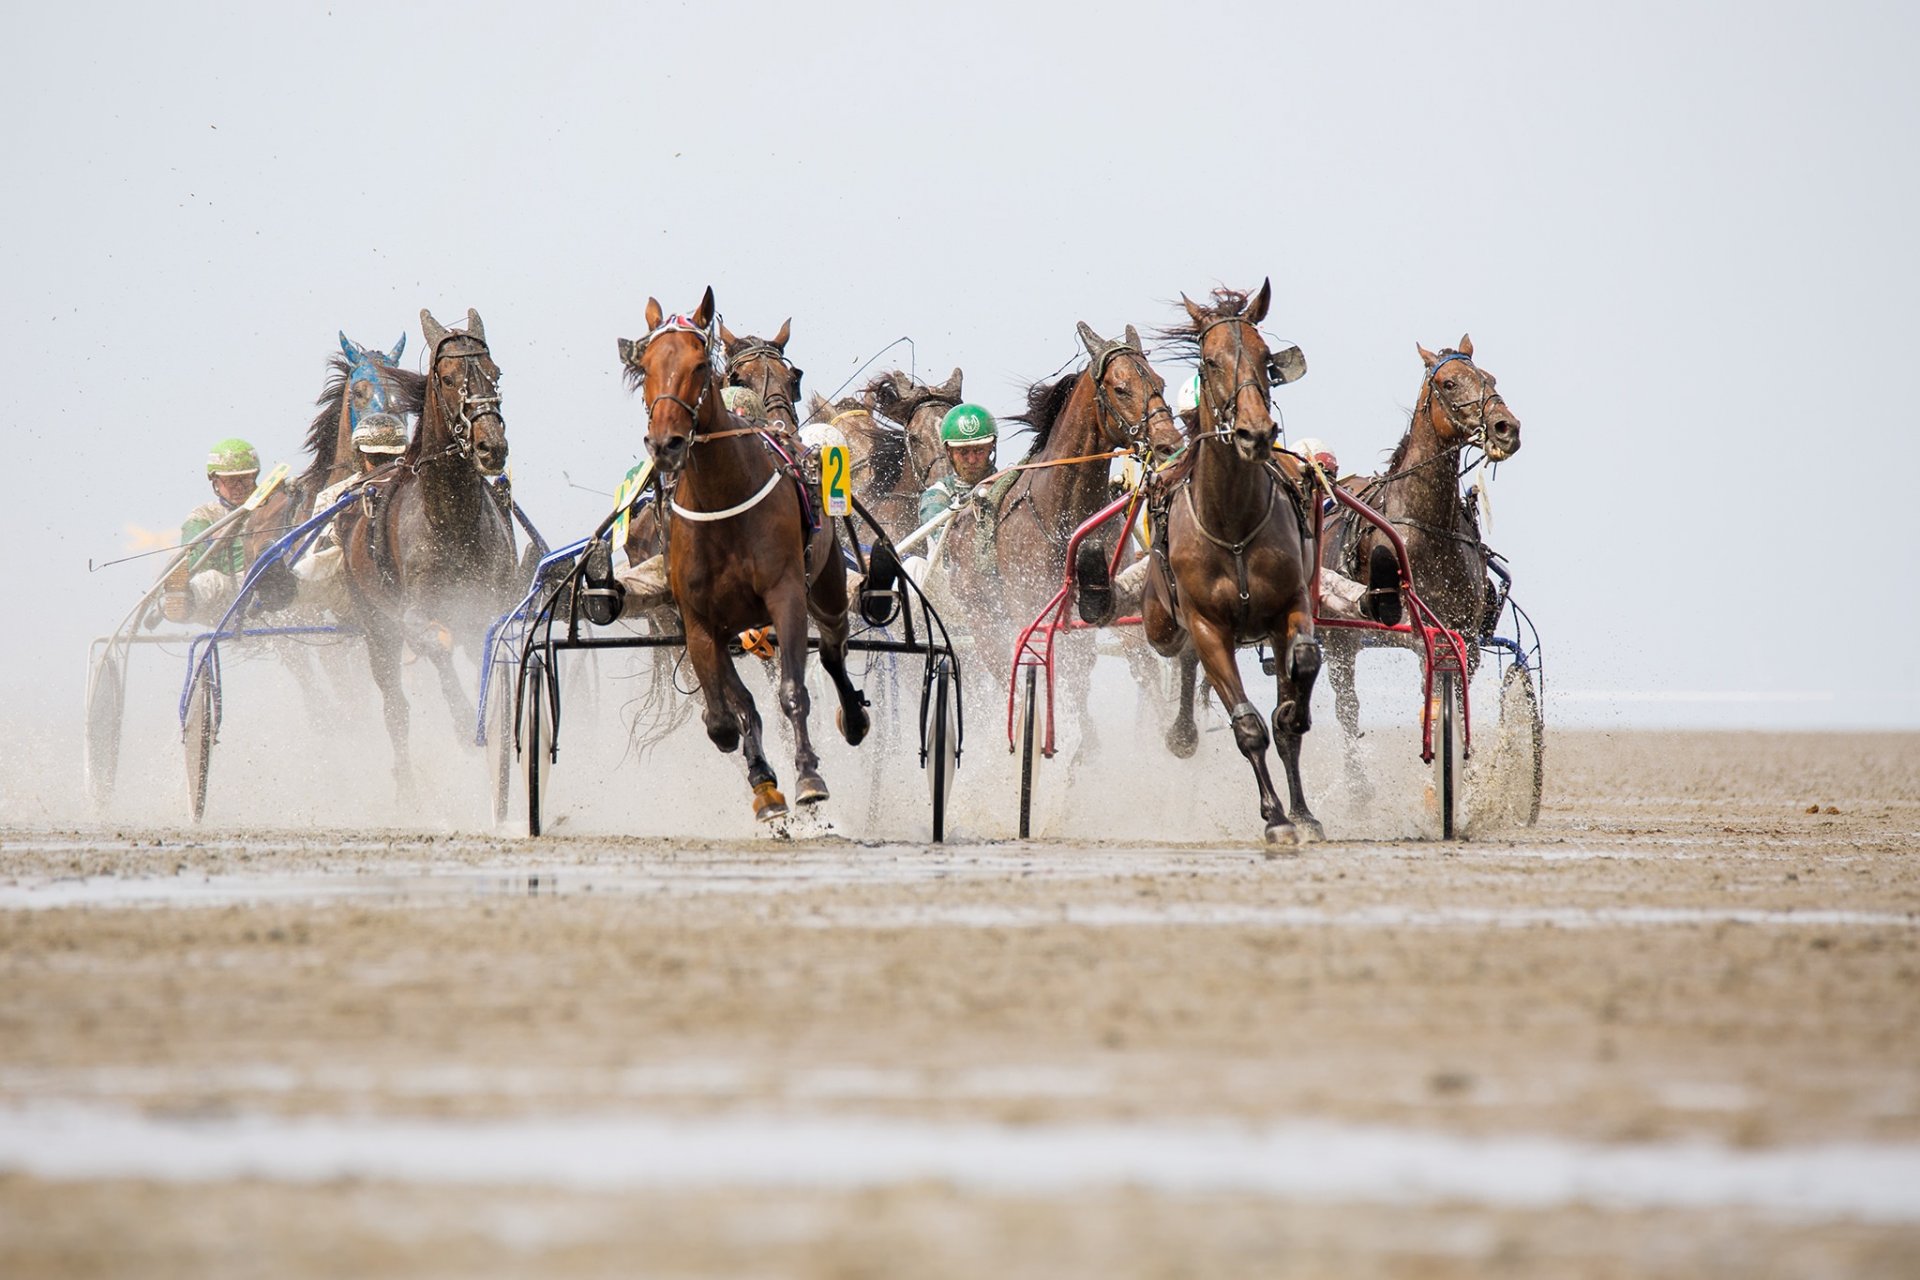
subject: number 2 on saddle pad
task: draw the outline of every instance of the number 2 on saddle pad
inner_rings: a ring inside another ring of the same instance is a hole
[[[831,518],[848,516],[851,511],[851,464],[850,451],[844,445],[830,444],[822,447],[820,454],[820,466],[822,501],[825,514]]]

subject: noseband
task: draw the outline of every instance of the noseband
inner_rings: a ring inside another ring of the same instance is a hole
[[[640,350],[634,354],[634,363],[638,364],[640,356],[653,339],[667,332],[686,332],[699,339],[708,369],[708,376],[703,378],[692,402],[671,393],[664,393],[645,402],[645,411],[650,422],[659,404],[665,402],[679,406],[688,414],[690,422],[689,438],[699,439],[699,412],[714,381],[713,351],[713,329],[717,316],[704,327],[697,325],[688,316],[677,314],[667,318],[641,341]]]

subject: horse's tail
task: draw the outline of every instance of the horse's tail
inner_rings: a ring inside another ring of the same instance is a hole
[[[691,719],[694,708],[692,696],[700,690],[689,668],[687,679],[691,687],[682,690],[678,677],[686,656],[684,644],[650,648],[642,668],[631,677],[638,682],[634,695],[627,705],[630,713],[629,730],[629,751],[635,762],[644,762],[655,748]],[[670,631],[680,625],[677,613],[668,607],[649,616],[655,632]]]

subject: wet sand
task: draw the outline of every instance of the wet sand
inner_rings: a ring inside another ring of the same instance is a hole
[[[1555,734],[1541,823],[1456,844],[1332,841],[1275,859],[1248,841],[970,843],[487,837],[112,825],[0,829],[0,1274],[187,1275],[1911,1275],[1920,1273],[1920,1203],[1896,1190],[1920,1164],[1920,735]]]

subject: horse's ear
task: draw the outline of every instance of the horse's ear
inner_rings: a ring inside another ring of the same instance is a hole
[[[1133,325],[1127,324],[1124,331],[1127,345],[1137,351],[1143,351],[1139,337]]]
[[[723,321],[719,327],[719,332],[724,346],[730,348],[737,344],[738,340],[736,336],[730,331]]]
[[[484,328],[481,318],[475,309],[469,308],[468,315],[468,327],[467,331],[470,336],[484,343],[485,341]]]
[[[784,322],[772,341],[773,345],[784,353],[786,345],[790,338],[791,322],[790,316]]]
[[[407,334],[403,332],[389,353],[387,362],[397,364],[406,346]]]
[[[342,351],[350,363],[355,362],[358,356],[358,349],[344,333],[344,331],[339,331],[339,340]]]
[[[1181,301],[1191,320],[1196,329],[1204,327],[1207,322],[1207,316],[1203,310],[1182,292]]]
[[[1077,322],[1076,330],[1091,359],[1097,360],[1107,343],[1083,321]]]
[[[956,366],[953,370],[949,378],[939,389],[946,394],[957,396],[961,394],[963,375],[961,368]]]
[[[699,304],[691,318],[697,326],[704,329],[712,322],[716,313],[716,306],[712,287],[708,285]]]
[[[639,356],[642,348],[640,343],[624,338],[618,338],[619,357],[623,367],[637,367]]]
[[[890,376],[893,388],[898,396],[903,397],[911,393],[913,388],[912,381],[905,371],[896,369],[891,372]]]
[[[1270,278],[1263,280],[1262,286],[1252,299],[1247,310],[1244,314],[1244,318],[1256,325],[1263,321],[1267,314],[1271,298]]]
[[[1416,343],[1416,348],[1424,364],[1429,369],[1433,369],[1439,358],[1437,354]]]
[[[437,321],[426,308],[421,308],[420,319],[423,333],[430,347],[437,353],[440,343],[448,336],[448,330]]]
[[[647,301],[644,316],[649,333],[658,328],[664,318],[664,313],[659,302],[654,298],[650,296]]]
[[[1457,349],[1461,354],[1470,358],[1473,356],[1473,345],[1469,335],[1463,334],[1459,342]]]
[[[827,416],[832,406],[819,392],[809,394],[808,403],[808,410],[811,419],[817,421]]]

